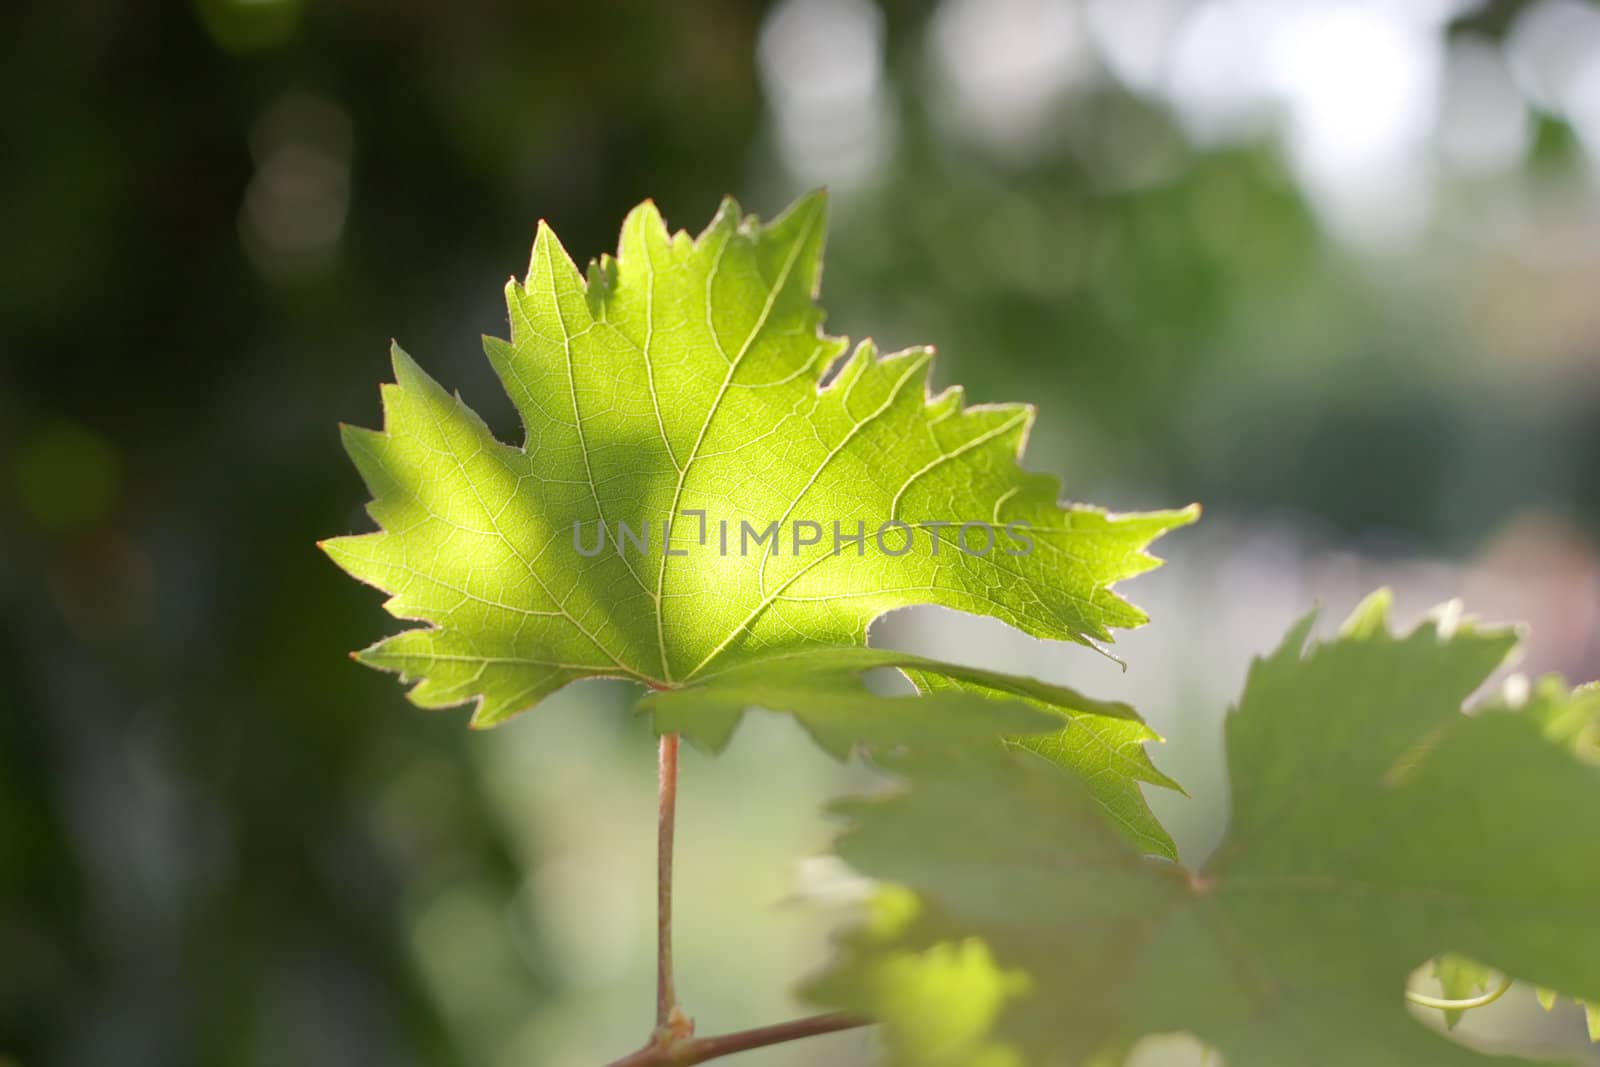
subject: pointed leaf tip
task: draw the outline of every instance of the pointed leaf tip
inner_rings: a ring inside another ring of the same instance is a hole
[[[1342,637],[1354,639],[1371,638],[1388,632],[1393,600],[1392,589],[1381,586],[1362,599],[1342,624],[1339,632]]]

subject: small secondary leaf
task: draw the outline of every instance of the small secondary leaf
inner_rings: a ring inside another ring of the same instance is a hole
[[[1402,637],[1390,635],[1381,600],[1366,604],[1343,636],[1304,651],[1311,620],[1298,625],[1276,653],[1253,664],[1243,698],[1226,722],[1233,814],[1225,840],[1204,868],[1193,871],[1140,856],[1114,830],[1080,784],[1034,758],[982,750],[915,753],[893,762],[907,780],[904,792],[843,805],[855,823],[839,842],[839,853],[858,870],[916,894],[894,924],[870,926],[845,937],[839,963],[808,990],[819,1002],[883,1018],[897,1063],[968,1067],[979,1062],[1082,1064],[1116,1058],[1144,1035],[1185,1030],[1220,1051],[1230,1067],[1306,1064],[1414,1067],[1529,1062],[1479,1053],[1417,1022],[1402,998],[1408,974],[1431,957],[1454,952],[1569,996],[1600,1000],[1600,928],[1595,907],[1600,845],[1588,827],[1600,805],[1600,772],[1548,733],[1551,721],[1569,721],[1573,697],[1547,683],[1521,708],[1495,703],[1463,716],[1459,705],[1502,662],[1516,641],[1511,633],[1431,622]],[[925,1003],[888,995],[891,972],[923,973],[939,953],[973,953],[983,953],[964,978],[1003,1000],[987,1026],[968,1026],[943,1058],[904,1054]]]
[[[1157,564],[1144,548],[1162,532],[1194,520],[1195,509],[1117,516],[1087,506],[1058,504],[1058,481],[1017,466],[1034,413],[1024,405],[965,406],[959,388],[929,396],[929,348],[880,357],[867,341],[845,359],[846,341],[821,334],[818,291],[825,200],[812,194],[764,226],[727,201],[701,235],[670,234],[652,203],[629,214],[617,253],[580,274],[551,231],[541,223],[526,279],[506,286],[512,339],[486,339],[487,354],[524,423],[522,447],[502,444],[472,411],[394,348],[395,384],[384,387],[385,430],[345,429],[345,444],[372,492],[376,532],[332,539],[323,547],[349,573],[390,593],[393,615],[430,624],[383,640],[360,654],[361,662],[401,673],[418,705],[437,707],[476,701],[475,726],[497,724],[573,680],[611,675],[666,688],[803,648],[863,645],[870,621],[888,610],[922,602],[993,616],[1037,637],[1089,643],[1146,620],[1110,587]]]

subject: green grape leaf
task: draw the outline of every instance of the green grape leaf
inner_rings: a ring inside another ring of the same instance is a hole
[[[1546,738],[1570,749],[1575,755],[1592,762],[1600,762],[1596,728],[1600,726],[1600,685],[1590,683],[1570,692],[1562,678],[1548,676],[1539,680],[1531,693],[1513,700],[1522,715],[1540,724]],[[1458,955],[1446,955],[1435,961],[1433,971],[1444,999],[1455,1000],[1471,998],[1486,991],[1494,977],[1492,968]],[[1554,991],[1537,986],[1537,999],[1546,1011],[1552,1011],[1559,997]],[[1460,1010],[1442,1009],[1447,1026],[1453,1029],[1464,1013]],[[1516,675],[1507,685],[1508,691],[1526,690],[1526,679]],[[1594,1008],[1588,1008],[1592,1039],[1600,1040],[1593,1032]]]
[[[1600,766],[1600,682],[1590,682],[1567,694],[1565,684],[1559,677],[1541,678],[1535,685],[1522,711],[1540,723],[1547,738],[1566,747],[1580,759]],[[1586,1002],[1580,999],[1576,1003],[1585,1010],[1589,1039],[1600,1044],[1600,1001]],[[1554,1009],[1558,996],[1555,991],[1540,986],[1537,991],[1539,1001],[1547,1012]]]
[[[1125,704],[1095,700],[1069,688],[985,670],[952,665],[901,652],[857,647],[801,649],[707,673],[683,686],[653,692],[640,701],[640,709],[653,713],[658,732],[677,733],[714,753],[725,748],[745,710],[753,705],[792,714],[822,748],[841,760],[857,747],[966,745],[1004,735],[1078,774],[1106,815],[1142,850],[1176,859],[1175,845],[1147,806],[1139,787],[1141,782],[1181,791],[1178,785],[1154,766],[1143,745],[1161,739]],[[865,680],[870,671],[904,672],[925,695],[915,699],[875,692]]]
[[[807,988],[813,1000],[882,1018],[894,1062],[927,1066],[1112,1063],[1145,1035],[1186,1031],[1220,1052],[1231,1067],[1307,1064],[1413,1067],[1531,1062],[1481,1053],[1424,1024],[1403,998],[1408,975],[1431,958],[1458,953],[1508,975],[1592,1002],[1600,998],[1600,841],[1585,829],[1600,804],[1600,772],[1546,732],[1575,698],[1544,684],[1534,704],[1492,701],[1467,716],[1460,706],[1510,653],[1516,636],[1437,618],[1400,637],[1390,632],[1382,597],[1365,604],[1338,639],[1306,646],[1312,620],[1302,622],[1275,653],[1253,664],[1243,697],[1225,722],[1233,794],[1230,826],[1212,859],[1197,871],[1141,856],[1107,820],[1079,782],[1029,755],[978,749],[884,757],[906,780],[899,793],[843,803],[853,823],[838,843],[839,853],[862,873],[892,884],[889,913],[844,936],[839,962]],[[955,991],[986,1007],[963,1016],[940,1049],[918,1048],[914,1029]]]
[[[871,620],[894,608],[925,603],[992,616],[1036,637],[1094,644],[1147,620],[1110,587],[1158,564],[1144,549],[1156,536],[1195,519],[1196,509],[1124,515],[1058,502],[1058,481],[1018,467],[1034,412],[1026,405],[965,405],[959,388],[929,396],[930,348],[887,355],[823,334],[815,300],[820,274],[826,201],[812,194],[766,225],[726,202],[703,234],[669,233],[652,203],[633,210],[623,227],[619,251],[580,274],[551,231],[541,223],[525,281],[507,285],[511,340],[485,339],[487,355],[523,421],[521,447],[500,443],[475,413],[394,348],[395,383],[384,387],[384,430],[345,429],[345,443],[371,492],[375,532],[331,539],[322,546],[343,569],[387,592],[392,615],[428,624],[390,637],[358,654],[363,663],[401,673],[415,702],[429,708],[476,702],[474,726],[498,724],[571,681],[605,675],[667,688],[800,649],[864,645]]]

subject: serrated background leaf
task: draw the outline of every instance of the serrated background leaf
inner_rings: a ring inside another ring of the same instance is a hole
[[[1303,650],[1309,619],[1272,655],[1254,664],[1243,698],[1227,722],[1234,814],[1225,840],[1204,868],[1194,872],[1139,857],[1112,829],[1078,783],[1035,764],[971,752],[960,758],[925,753],[900,763],[910,787],[901,795],[847,804],[854,823],[838,849],[860,871],[912,889],[920,910],[893,938],[848,937],[839,964],[810,988],[821,1003],[880,1013],[895,1030],[898,1006],[874,1000],[884,969],[944,945],[982,939],[998,973],[1024,973],[1034,992],[1011,994],[986,1039],[991,1046],[1022,1050],[1028,1063],[1085,1063],[1148,1034],[1186,1030],[1219,1049],[1232,1067],[1285,1064],[1445,1065],[1524,1061],[1478,1053],[1417,1023],[1402,998],[1407,974],[1440,952],[1462,953],[1508,974],[1592,1001],[1600,990],[1600,929],[1594,917],[1600,846],[1583,828],[1600,803],[1600,772],[1546,736],[1547,714],[1495,705],[1465,717],[1459,705],[1505,657],[1515,641],[1509,633],[1427,624],[1401,638],[1390,635],[1379,603],[1370,603],[1339,639]]]

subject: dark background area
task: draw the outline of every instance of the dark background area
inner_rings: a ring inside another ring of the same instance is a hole
[[[0,15],[0,204],[0,895],[0,1065],[569,1063],[522,1028],[583,984],[555,965],[536,922],[494,979],[514,1007],[462,1013],[418,933],[425,902],[469,883],[477,899],[514,900],[550,828],[516,823],[495,794],[463,715],[418,713],[389,677],[352,666],[343,653],[396,628],[373,593],[347,580],[313,548],[317,538],[367,528],[360,482],[338,447],[338,421],[375,425],[391,335],[511,438],[515,420],[478,350],[479,333],[505,333],[500,286],[522,267],[539,217],[581,261],[610,248],[626,209],[653,196],[673,225],[698,230],[727,191],[764,216],[819,179],[835,186],[825,301],[835,331],[940,347],[942,380],[963,382],[974,401],[1035,400],[1043,413],[1030,461],[1063,474],[1070,495],[1119,507],[1203,501],[1220,529],[1291,528],[1362,559],[1433,557],[1468,565],[1535,520],[1528,565],[1571,595],[1573,638],[1552,666],[1597,674],[1595,541],[1600,525],[1600,191],[1582,109],[1570,114],[1528,89],[1524,144],[1499,171],[1458,174],[1429,154],[1430,205],[1421,221],[1376,235],[1339,226],[1294,147],[1294,129],[1275,124],[1219,141],[1196,134],[1164,97],[1101,66],[1022,98],[992,51],[943,68],[929,50],[959,36],[955,4],[784,4],[387,4],[206,0],[193,5],[67,0]],[[1434,18],[1439,45],[1500,49],[1547,4],[1492,2]],[[999,114],[1033,116],[1006,140],[950,100],[995,65]],[[860,116],[863,99],[889,118],[858,167],[829,107]],[[649,736],[623,731],[604,750],[621,774],[647,767]],[[853,47],[869,47],[878,77],[865,90],[851,78]],[[1006,3],[982,19],[1032,18],[1029,4]],[[585,697],[619,722],[615,692]],[[602,1035],[618,1055],[643,1035]]]

